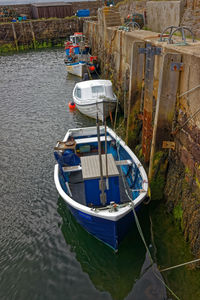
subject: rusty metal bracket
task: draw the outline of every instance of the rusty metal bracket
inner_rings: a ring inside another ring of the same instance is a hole
[[[150,56],[156,55],[160,55],[161,53],[161,48],[159,47],[154,47],[154,46],[152,47],[149,43],[146,48],[139,48],[139,54],[146,54]]]
[[[175,150],[175,142],[169,141],[163,141],[162,148],[167,149],[171,149]]]
[[[183,71],[183,63],[179,63],[174,62],[172,63],[171,64],[171,68],[170,66],[171,71]]]

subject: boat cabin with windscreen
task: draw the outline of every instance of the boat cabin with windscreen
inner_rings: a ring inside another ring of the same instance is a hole
[[[73,91],[73,100],[77,107],[80,112],[88,116],[96,119],[98,113],[98,117],[102,122],[106,118],[111,115],[115,108],[117,102],[117,98],[113,91],[112,84],[111,80],[86,80],[88,81],[83,81],[76,84]]]
[[[74,45],[78,45],[76,44],[80,45],[80,44],[85,42],[85,35],[82,34],[84,33],[78,32],[76,33],[73,34],[75,35],[71,35],[70,38],[70,42],[74,43],[72,44]]]
[[[115,96],[113,92],[112,84],[110,80],[87,80],[89,81],[85,81],[77,83],[74,90],[74,96],[75,96],[81,100],[87,100],[92,99],[103,98],[103,97],[112,99],[116,97]]]

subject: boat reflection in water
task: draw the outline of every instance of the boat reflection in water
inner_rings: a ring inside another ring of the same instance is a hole
[[[143,263],[145,259],[145,248],[136,227],[134,224],[125,238],[120,245],[118,253],[116,255],[112,249],[108,247],[84,230],[76,221],[67,207],[63,199],[59,196],[58,203],[58,212],[62,218],[62,222],[61,229],[67,244],[76,255],[76,259],[80,262],[83,272],[85,272],[89,275],[90,279],[96,288],[100,291],[106,291],[116,300],[123,300],[131,291],[140,274]],[[144,206],[138,216],[144,220],[148,220],[148,215],[144,217],[147,212]],[[149,224],[140,224],[144,227],[148,229],[148,232],[143,234],[148,235],[147,239],[149,239]]]

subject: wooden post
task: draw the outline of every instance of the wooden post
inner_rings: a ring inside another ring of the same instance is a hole
[[[32,37],[34,48],[35,49],[36,49],[36,45],[35,34],[34,34],[32,22],[30,20],[30,25],[31,29]]]
[[[12,23],[12,27],[14,39],[16,47],[16,50],[19,51],[18,44],[18,42],[15,29],[14,23]]]
[[[135,41],[132,45],[131,55],[130,72],[129,87],[129,91],[127,107],[127,117],[126,138],[126,142],[128,145],[128,136],[130,117],[131,105],[135,104],[134,103],[136,94],[138,95],[138,97],[141,92],[143,78],[144,66],[144,56],[143,54],[139,54],[139,48],[143,48],[145,47],[145,43],[140,41]]]
[[[119,31],[119,65],[118,76],[118,80],[121,87],[122,73],[122,46],[123,32],[121,31]]]
[[[149,182],[152,177],[153,163],[153,159],[155,151],[162,149],[163,141],[169,141],[171,138],[172,126],[174,115],[176,103],[176,96],[178,88],[179,80],[179,75],[180,71],[172,70],[171,65],[173,62],[180,63],[181,61],[181,54],[170,53],[166,53],[163,58],[159,79],[160,77],[158,92],[154,122],[150,157],[149,174]]]
[[[148,162],[149,160],[151,144],[153,128],[152,129],[153,109],[153,95],[154,73],[154,68],[155,56],[152,52],[154,48],[153,48],[151,44],[147,44],[146,47],[146,52],[145,73],[145,78],[144,82],[145,86],[144,95],[144,101],[143,118],[142,139],[142,154],[143,152],[145,162]]]

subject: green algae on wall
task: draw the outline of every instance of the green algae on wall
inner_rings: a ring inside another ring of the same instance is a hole
[[[153,174],[152,179],[150,183],[151,195],[152,200],[162,200],[164,197],[164,189],[166,181],[166,175],[168,163],[168,153],[163,151],[159,151],[154,155],[153,164]]]
[[[181,229],[174,220],[174,216],[167,211],[168,205],[161,202],[153,202],[153,200],[150,204],[150,212],[152,223],[152,228],[154,245],[156,249],[156,259],[160,270],[183,263],[193,260],[194,258],[192,254],[188,243],[185,242]],[[200,281],[199,270],[194,269],[194,264],[184,266],[160,273],[164,276],[165,281],[170,288],[181,300],[193,300],[200,299]]]
[[[129,127],[128,137],[129,145],[130,147],[134,148],[139,144],[141,143],[142,122],[139,118],[140,108],[140,99],[137,99],[135,103],[133,108],[131,110],[129,121],[130,126]]]
[[[48,40],[44,41],[40,41],[42,42],[37,41],[36,40],[34,45],[33,43],[27,44],[22,44],[18,45],[18,51],[24,51],[34,49],[42,49],[56,47],[63,47],[63,41],[56,41],[56,42],[51,40]],[[2,54],[6,54],[15,52],[17,51],[16,46],[12,43],[7,43],[9,44],[4,44],[0,46],[0,55]]]
[[[183,212],[182,205],[183,204],[179,203],[174,207],[173,212],[173,214],[174,218],[177,223],[181,228],[182,230],[183,228]]]
[[[178,161],[173,157],[169,164],[166,183],[165,190],[166,207],[169,212],[173,214],[176,225],[180,228],[184,235],[186,241],[190,241],[190,247],[192,252],[196,257],[200,257],[200,234],[199,230],[200,224],[200,186],[197,178],[194,177],[193,173],[188,167],[186,168]]]
[[[15,52],[16,50],[16,48],[14,44],[12,43],[8,43],[10,44],[4,44],[0,46],[0,54],[4,54],[12,52]]]

